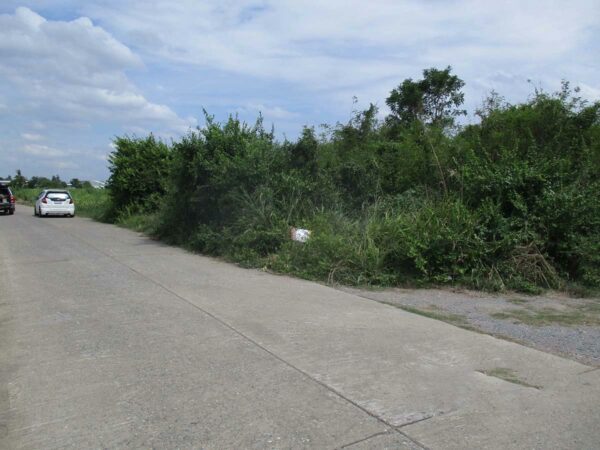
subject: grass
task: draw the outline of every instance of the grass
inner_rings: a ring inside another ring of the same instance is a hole
[[[384,303],[398,308],[411,313],[448,323],[458,327],[472,331],[478,331],[471,326],[466,318],[456,314],[448,313],[433,305],[428,306],[427,309],[412,307],[414,306],[400,305],[390,302],[380,301],[380,303]]]
[[[509,298],[511,299],[507,299],[507,302],[518,305],[522,305],[527,303],[528,301],[528,300],[521,298]]]
[[[553,308],[546,308],[535,310],[530,308],[518,309],[513,309],[503,312],[491,314],[493,318],[504,320],[515,320],[524,324],[535,326],[541,326],[554,324],[567,326],[586,325],[600,325],[600,302],[591,301],[581,306],[572,306],[568,311],[563,311]]]
[[[541,386],[532,385],[518,378],[515,371],[512,369],[499,367],[488,370],[483,370],[477,371],[485,375],[501,379],[508,382],[530,388],[541,389]]]
[[[149,214],[131,213],[127,213],[129,214],[124,214],[119,217],[116,223],[116,225],[133,230],[139,232],[148,234],[152,234],[156,228],[157,214]]]
[[[600,289],[588,286],[585,286],[580,283],[572,282],[566,284],[564,291],[571,297],[576,298],[595,298],[600,297]]]

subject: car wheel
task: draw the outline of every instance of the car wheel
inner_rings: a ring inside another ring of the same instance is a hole
[[[14,214],[14,210],[9,210],[9,215],[13,215]]]

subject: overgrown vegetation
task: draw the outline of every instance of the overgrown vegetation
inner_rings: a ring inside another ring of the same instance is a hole
[[[110,206],[106,213],[106,220],[116,221],[126,216],[144,214],[157,210],[166,191],[166,182],[170,164],[170,154],[168,146],[162,142],[156,140],[152,134],[144,139],[131,138],[127,136],[115,138],[114,143],[118,151],[111,153],[109,157],[109,169],[111,173],[110,184]]]
[[[169,146],[153,138],[122,137],[115,140],[116,148],[110,159],[110,215],[113,220],[129,221],[163,239],[206,254],[225,257],[242,264],[310,278],[349,284],[457,284],[492,290],[514,289],[529,292],[572,284],[595,288],[600,286],[600,103],[586,104],[565,82],[561,91],[552,95],[538,90],[524,103],[510,105],[494,92],[477,113],[481,120],[479,124],[457,127],[455,118],[463,114],[463,81],[447,70],[426,69],[421,80],[406,80],[392,91],[386,102],[392,114],[379,121],[376,105],[357,112],[348,123],[324,128],[322,134],[306,127],[297,140],[278,142],[259,119],[251,126],[233,117],[221,124],[208,115],[205,125]],[[313,235],[305,245],[287,238],[290,225],[310,229]]]

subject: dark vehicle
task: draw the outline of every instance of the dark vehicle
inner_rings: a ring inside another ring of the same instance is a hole
[[[14,214],[15,208],[15,198],[12,193],[12,192],[8,186],[8,183],[0,180],[0,210],[3,214],[7,213],[11,215]]]

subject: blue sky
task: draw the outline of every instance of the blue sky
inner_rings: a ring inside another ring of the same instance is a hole
[[[492,89],[514,102],[525,100],[535,86],[553,92],[564,78],[581,88],[581,94],[590,101],[600,100],[600,2],[593,0],[551,1],[535,0],[484,2],[477,0],[359,0],[299,1],[155,0],[43,0],[23,1],[3,0],[0,6],[0,177],[21,169],[26,176],[60,174],[62,178],[105,179],[108,175],[106,161],[114,135],[154,133],[168,141],[203,123],[203,108],[221,120],[233,113],[252,123],[261,112],[267,125],[274,124],[278,136],[296,137],[303,126],[348,121],[352,110],[376,102],[386,114],[385,97],[405,78],[418,78],[424,68],[450,66],[465,81],[466,107],[472,112]]]

